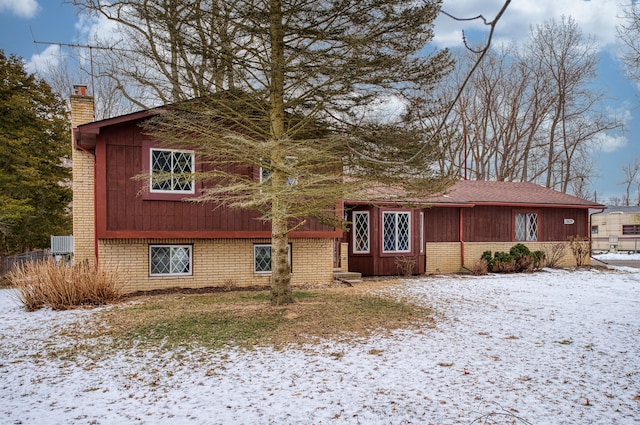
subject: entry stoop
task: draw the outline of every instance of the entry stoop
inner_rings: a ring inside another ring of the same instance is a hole
[[[357,272],[334,271],[334,279],[349,284],[359,283],[362,282],[362,277],[361,273]]]

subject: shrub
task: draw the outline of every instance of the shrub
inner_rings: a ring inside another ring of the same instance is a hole
[[[486,261],[487,266],[488,270],[491,271],[494,259],[491,251],[484,251],[482,255],[481,254],[481,259]]]
[[[546,262],[546,255],[544,251],[540,250],[536,250],[531,253],[533,261],[533,266],[534,270],[536,270],[540,269],[545,266]]]
[[[395,263],[398,270],[399,275],[404,276],[410,276],[413,274],[413,270],[416,262],[415,258],[411,257],[398,257],[395,259]]]
[[[564,242],[560,242],[558,243],[550,244],[545,246],[545,254],[544,265],[547,267],[553,268],[557,267],[564,254],[567,244]]]
[[[482,275],[487,275],[489,271],[488,264],[487,260],[484,258],[482,258],[476,262],[471,268],[470,270],[472,274],[477,276]]]
[[[494,261],[492,271],[498,273],[511,273],[515,272],[516,268],[515,267],[515,263],[512,261]]]
[[[57,264],[52,260],[26,263],[10,273],[8,277],[10,284],[18,289],[18,299],[24,306],[27,311],[33,311],[46,306],[56,310],[63,310],[86,305],[101,305],[120,298],[124,283],[120,278],[117,271],[108,271],[97,269],[85,262],[69,266],[62,263]]]
[[[508,262],[510,263],[514,261],[513,257],[509,254],[504,252],[496,252],[494,256],[494,262]]]
[[[540,251],[532,252],[524,244],[518,243],[511,248],[509,253],[503,252],[497,252],[492,256],[491,251],[484,251],[480,260],[486,262],[488,271],[499,273],[525,272],[529,272],[541,267],[542,262],[544,259],[544,252]]]
[[[528,247],[521,243],[518,243],[511,248],[509,254],[515,259],[519,258],[517,257],[527,256],[531,254],[531,252]]]
[[[514,259],[514,266],[515,272],[530,272],[534,270],[534,265],[533,256],[529,254],[530,255],[520,255]]]
[[[576,261],[576,266],[580,267],[586,264],[587,259],[590,255],[589,240],[587,237],[581,237],[577,235],[568,237],[569,245],[573,255]]]

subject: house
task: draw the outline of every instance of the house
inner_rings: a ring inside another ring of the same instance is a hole
[[[259,212],[235,210],[187,201],[198,194],[200,182],[153,180],[153,170],[190,172],[199,167],[196,151],[185,149],[166,149],[141,131],[140,123],[151,116],[152,111],[143,111],[99,121],[93,119],[93,98],[86,95],[86,88],[79,86],[70,100],[73,132],[73,198],[74,259],[106,267],[117,267],[127,278],[127,291],[184,287],[231,286],[269,286],[271,269],[270,224],[261,220]],[[473,265],[485,250],[506,251],[517,242],[525,242],[532,250],[545,248],[545,244],[563,242],[570,235],[589,236],[591,207],[601,209],[600,205],[528,183],[458,181],[445,195],[424,199],[389,200],[377,193],[360,199],[347,199],[342,202],[345,218],[352,224],[346,232],[309,220],[290,234],[291,283],[295,286],[331,283],[336,269],[359,272],[365,275],[394,275],[404,268],[415,274],[454,272]],[[261,172],[248,166],[242,172],[260,179]],[[572,265],[572,257],[566,254],[563,264]],[[133,178],[148,172],[150,179]]]
[[[569,236],[589,237],[590,233],[590,209],[603,209],[601,205],[527,182],[500,182],[459,180],[445,194],[424,199],[413,199],[402,203],[369,196],[365,199],[345,201],[345,214],[352,227],[343,235],[343,242],[348,245],[348,268],[366,275],[394,275],[407,264],[413,264],[413,273],[448,273],[470,268],[478,261],[484,251],[508,251],[514,244],[523,243],[532,250],[547,250],[554,244],[564,243]],[[567,266],[575,265],[575,260],[566,246],[560,265]]]
[[[151,116],[152,111],[143,111],[99,121],[93,121],[93,98],[87,96],[85,87],[79,87],[70,99],[73,134],[73,219],[75,260],[110,268],[117,267],[127,277],[127,291],[183,287],[234,286],[269,286],[271,270],[270,224],[260,219],[259,212],[233,210],[208,204],[189,202],[188,198],[197,196],[199,182],[178,180],[172,181],[153,179],[153,170],[192,172],[199,166],[195,151],[162,147],[142,132],[140,123]],[[336,242],[342,235],[342,229],[325,226],[311,219],[289,234],[292,285],[332,283]],[[260,172],[247,167],[243,171],[259,178]],[[143,180],[133,178],[148,171],[152,178]]]
[[[630,251],[638,252],[640,249],[640,206],[608,206],[605,210],[592,216],[591,230],[592,246],[594,251]]]

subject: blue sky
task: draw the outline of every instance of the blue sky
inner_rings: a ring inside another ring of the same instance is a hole
[[[608,99],[607,107],[626,119],[624,131],[610,134],[603,138],[601,147],[593,149],[593,157],[598,175],[592,185],[600,201],[611,196],[622,196],[624,191],[622,166],[640,157],[640,91],[637,85],[627,80],[617,60],[620,49],[615,36],[615,28],[620,22],[622,0],[513,0],[496,29],[496,40],[524,40],[528,35],[530,26],[541,23],[551,18],[558,19],[562,16],[571,16],[580,26],[583,32],[594,36],[599,44],[600,69],[597,84],[603,88]],[[68,53],[68,49],[33,42],[85,43],[84,35],[90,32],[107,28],[105,23],[85,19],[78,15],[74,7],[59,0],[0,0],[0,48],[7,54],[15,54],[24,58],[30,71],[35,71],[42,62],[55,62],[60,56]],[[459,17],[481,13],[490,20],[501,7],[503,0],[444,0],[443,9]],[[461,43],[461,30],[471,31],[479,28],[480,24],[462,24],[441,16],[436,22],[436,44],[441,47],[459,47]]]

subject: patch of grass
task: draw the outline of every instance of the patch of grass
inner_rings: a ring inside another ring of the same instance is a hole
[[[381,297],[351,291],[326,289],[317,291],[294,292],[295,304],[278,307],[269,306],[269,292],[231,292],[193,295],[175,294],[142,297],[99,313],[93,319],[93,323],[84,328],[84,339],[98,338],[102,343],[85,345],[90,351],[92,346],[106,347],[102,341],[111,341],[112,349],[142,348],[153,347],[167,349],[200,347],[210,349],[222,349],[233,346],[250,349],[259,346],[270,346],[278,349],[294,344],[314,343],[321,339],[338,340],[342,341],[400,328],[432,326],[431,313],[429,309]]]

